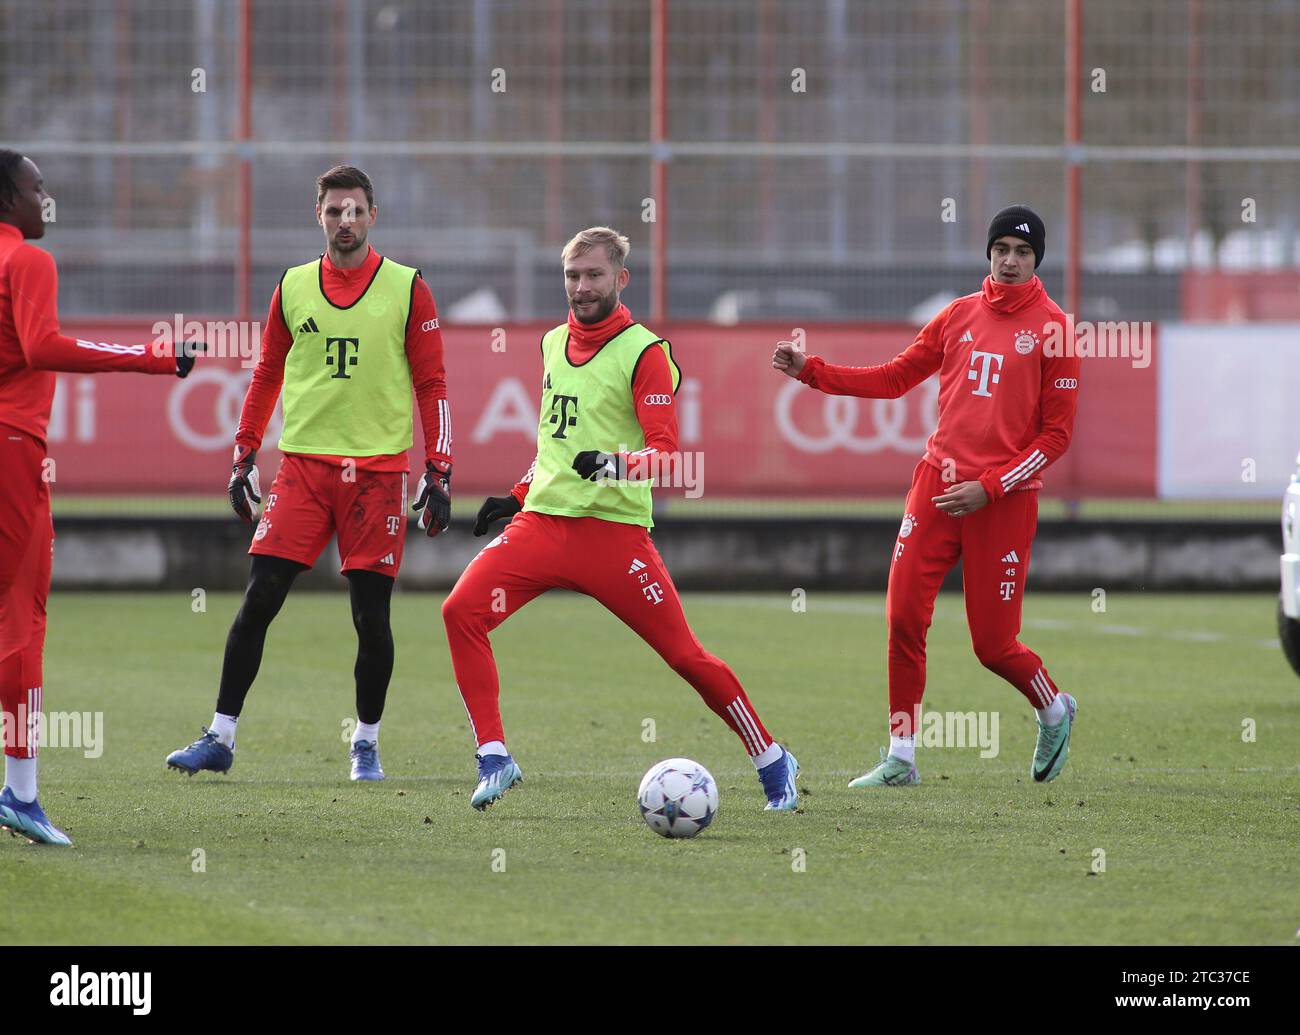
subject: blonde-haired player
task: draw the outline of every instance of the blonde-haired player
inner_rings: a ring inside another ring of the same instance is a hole
[[[687,622],[676,590],[652,539],[651,477],[678,451],[675,394],[681,376],[667,341],[634,320],[619,298],[628,281],[628,238],[606,227],[594,227],[577,234],[561,252],[570,316],[542,338],[543,383],[537,454],[530,471],[508,496],[485,500],[473,531],[482,536],[495,521],[508,516],[511,522],[468,566],[442,607],[456,677],[476,739],[479,780],[470,804],[484,810],[523,777],[507,750],[499,709],[499,682],[488,634],[515,611],[551,588],[565,588],[594,597],[644,639],[737,734],[756,767],[771,811],[797,808],[797,760],[769,736],[733,670],[702,647]],[[625,647],[585,639],[578,633],[579,656],[615,663]]]

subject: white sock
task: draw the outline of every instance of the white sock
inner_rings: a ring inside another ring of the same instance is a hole
[[[209,732],[216,734],[218,741],[234,751],[235,745],[236,725],[239,717],[215,713],[209,728]]]
[[[759,754],[751,757],[756,769],[760,769],[778,760],[782,757],[784,749],[777,742],[772,742],[769,747]]]
[[[1044,726],[1054,726],[1062,722],[1066,714],[1066,707],[1063,697],[1058,693],[1046,709],[1036,709],[1038,717]]]
[[[377,743],[379,732],[380,723],[370,724],[363,723],[358,720],[357,725],[352,735],[351,742],[351,746],[355,747],[358,742],[363,740]]]
[[[490,741],[479,746],[476,753],[481,756],[494,755],[505,756],[509,754],[504,743],[500,741]]]
[[[915,736],[896,737],[891,735],[890,740],[889,755],[906,762],[915,764]]]
[[[26,804],[35,801],[37,797],[37,758],[18,758],[5,755],[5,782],[18,800]]]

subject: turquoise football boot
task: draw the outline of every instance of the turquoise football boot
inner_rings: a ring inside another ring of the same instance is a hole
[[[1045,783],[1054,779],[1065,765],[1068,755],[1068,746],[1077,709],[1077,702],[1071,695],[1062,693],[1066,706],[1066,715],[1056,726],[1046,726],[1039,720],[1035,752],[1031,768],[1031,774],[1034,782]]]
[[[851,781],[848,786],[852,788],[917,785],[921,783],[921,778],[915,764],[898,758],[892,755],[886,755],[885,748],[880,748],[881,761],[877,766],[867,773]]]

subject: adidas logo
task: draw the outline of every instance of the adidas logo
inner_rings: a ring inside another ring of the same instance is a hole
[[[1019,559],[1016,552],[1013,550],[1001,559],[1003,563],[1019,563]]]
[[[1023,223],[1016,226],[1015,229],[1026,233],[1030,232],[1030,228],[1027,223]]]
[[[638,572],[647,567],[646,563],[635,557],[626,574],[633,574]]]
[[[297,330],[295,333],[301,334],[310,333],[318,333],[319,329],[313,318],[309,317]]]
[[[548,390],[552,388],[551,379],[548,371],[544,377],[543,390]]]
[[[959,340],[959,342],[974,342],[973,336],[970,330],[968,329]]]
[[[395,563],[393,553],[389,552],[386,556],[382,558],[380,562],[381,564],[392,565]]]

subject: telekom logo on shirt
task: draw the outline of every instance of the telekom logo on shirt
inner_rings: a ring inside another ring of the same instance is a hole
[[[992,397],[989,388],[990,384],[997,384],[1000,379],[1000,371],[1004,357],[999,354],[972,350],[971,357],[978,369],[972,368],[968,370],[968,380],[978,381],[978,387],[971,393],[977,396]],[[997,371],[993,370],[994,361],[996,361]]]

